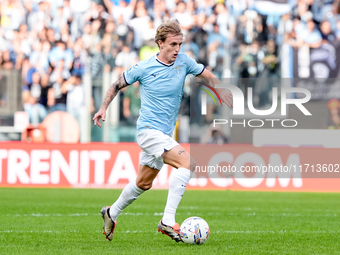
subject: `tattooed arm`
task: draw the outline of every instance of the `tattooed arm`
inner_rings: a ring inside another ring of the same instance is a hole
[[[105,121],[106,113],[106,111],[109,105],[121,89],[129,85],[125,81],[123,75],[121,75],[118,80],[111,85],[106,94],[103,101],[101,106],[98,112],[95,114],[93,119],[95,127],[97,124],[100,128],[102,125],[100,122],[100,118],[101,119],[104,121]]]

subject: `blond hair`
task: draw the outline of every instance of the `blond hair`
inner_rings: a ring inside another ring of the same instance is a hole
[[[165,41],[168,35],[168,34],[177,35],[182,35],[183,37],[183,32],[182,34],[181,29],[179,23],[178,24],[177,20],[170,20],[161,24],[157,29],[155,37],[155,42],[158,46],[159,47],[158,41],[160,40],[163,42]]]

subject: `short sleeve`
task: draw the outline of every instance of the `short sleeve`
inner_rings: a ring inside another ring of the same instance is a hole
[[[137,81],[141,78],[143,73],[143,69],[140,63],[137,63],[131,67],[126,71],[123,74],[124,78],[126,83],[130,85]]]
[[[204,65],[200,64],[199,64],[193,59],[185,54],[187,59],[186,62],[187,74],[192,74],[196,76],[200,75],[204,70],[205,69]]]

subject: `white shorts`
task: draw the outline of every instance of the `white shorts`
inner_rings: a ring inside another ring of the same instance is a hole
[[[179,145],[174,139],[160,131],[153,129],[145,129],[137,134],[137,142],[143,151],[142,152],[140,160],[140,164],[148,166],[159,170],[163,167],[164,163],[162,156],[163,152],[170,150],[176,146]]]

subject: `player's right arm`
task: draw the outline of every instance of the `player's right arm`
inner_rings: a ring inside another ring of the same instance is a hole
[[[102,104],[99,111],[96,113],[93,119],[94,121],[94,125],[98,125],[100,127],[103,125],[99,122],[101,118],[105,122],[106,112],[106,111],[109,105],[121,89],[137,81],[141,78],[143,74],[143,70],[142,66],[140,62],[138,62],[138,63],[131,67],[120,76],[118,80],[111,85],[105,96]]]
[[[100,121],[101,118],[104,122],[105,121],[106,115],[106,111],[108,107],[112,101],[121,89],[129,85],[125,80],[123,74],[122,74],[117,81],[112,84],[108,90],[105,96],[101,106],[98,112],[94,115],[93,119],[95,127],[97,124],[100,128],[102,125]]]

